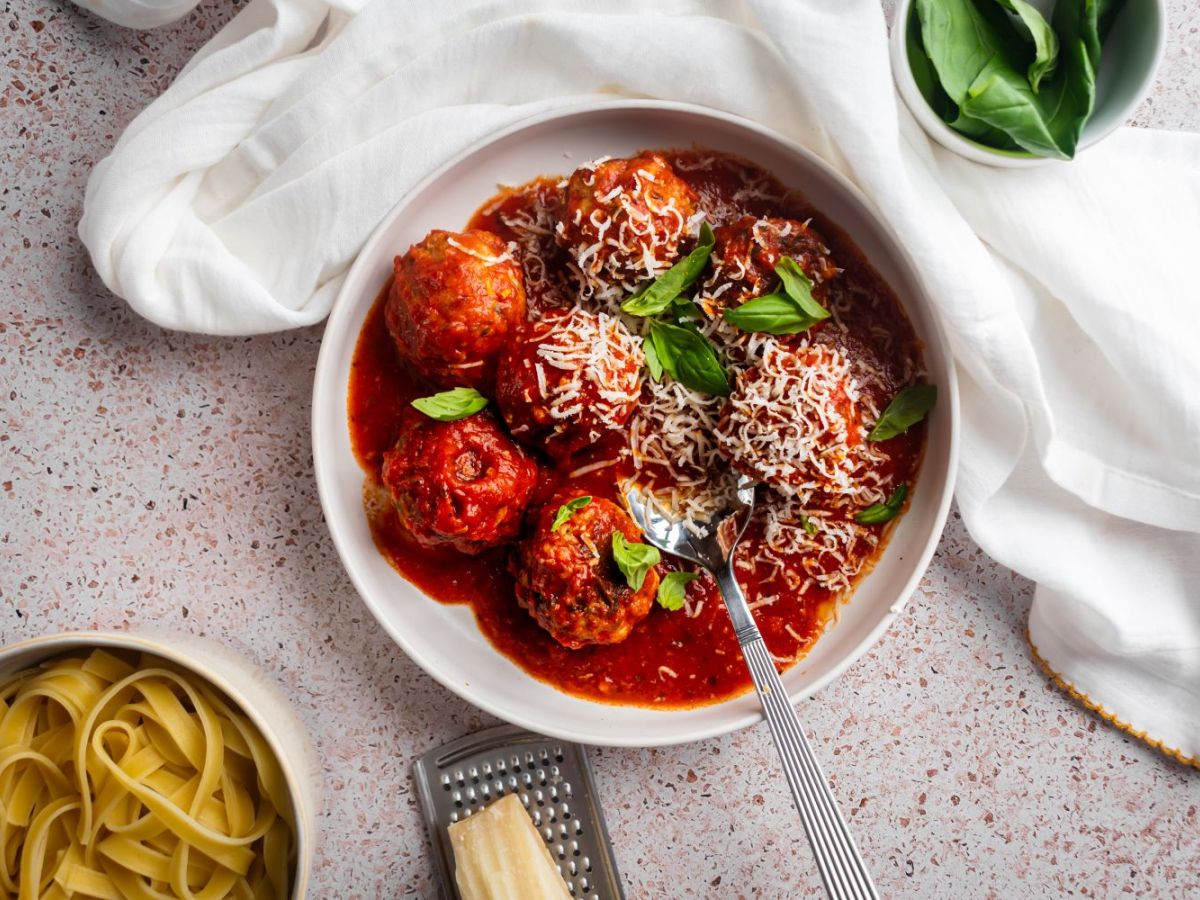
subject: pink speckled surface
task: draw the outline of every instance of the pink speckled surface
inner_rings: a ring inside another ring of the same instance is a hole
[[[0,590],[0,641],[69,628],[155,626],[210,635],[251,657],[281,682],[315,736],[324,764],[327,800],[313,898],[433,896],[433,874],[407,769],[415,754],[491,721],[432,681],[393,646],[362,607],[337,560],[316,501],[309,446],[309,396],[321,328],[237,341],[165,333],[139,319],[100,285],[75,235],[86,175],[128,121],[167,85],[188,58],[232,13],[232,6],[209,1],[178,25],[141,35],[105,24],[66,5],[17,2],[3,6],[4,77],[0,108]],[[1200,896],[1200,776],[1107,726],[1050,686],[1032,661],[1023,636],[1031,586],[985,558],[953,517],[927,578],[885,641],[802,711],[883,894],[924,896]],[[764,727],[668,751],[594,750],[591,756],[630,897],[815,897],[820,888]],[[1135,116],[1139,125],[1200,130],[1200,7],[1192,0],[1171,0],[1171,41],[1154,91]]]

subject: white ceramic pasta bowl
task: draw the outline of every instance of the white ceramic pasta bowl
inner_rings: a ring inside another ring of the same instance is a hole
[[[0,648],[0,676],[64,654],[98,648],[154,654],[191,672],[223,692],[258,728],[280,764],[291,797],[296,825],[296,858],[292,899],[301,900],[307,895],[318,835],[318,819],[322,798],[321,767],[307,732],[280,689],[249,661],[212,640],[174,633],[67,632],[36,637]]]
[[[951,359],[920,280],[895,237],[851,184],[807,150],[752,122],[700,107],[640,99],[566,108],[522,121],[464,152],[427,177],[384,219],[349,271],[326,328],[315,376],[312,423],[315,469],[322,506],[337,550],[362,599],[390,636],[430,675],[468,701],[508,722],[563,739],[606,745],[647,746],[688,742],[746,727],[762,719],[754,693],[699,708],[662,710],[604,704],[570,696],[532,677],[492,647],[477,626],[468,606],[438,604],[406,581],[375,548],[362,504],[364,474],[351,448],[347,409],[350,364],[361,325],[392,269],[392,260],[433,228],[459,229],[500,184],[519,184],[539,175],[566,173],[592,157],[633,155],[638,149],[699,146],[743,156],[769,169],[785,184],[804,193],[817,209],[847,232],[900,297],[924,346],[929,377],[939,388],[938,405],[931,417],[928,444],[912,504],[894,531],[884,555],[807,657],[782,676],[793,701],[805,699],[835,678],[877,641],[913,592],[936,547],[950,505],[955,467],[958,393]]]

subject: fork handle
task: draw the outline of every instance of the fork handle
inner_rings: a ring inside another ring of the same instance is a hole
[[[717,573],[717,580],[771,732],[807,836],[813,851],[827,894],[836,900],[877,900],[878,896],[864,862],[847,827],[780,678],[734,573],[732,561]]]

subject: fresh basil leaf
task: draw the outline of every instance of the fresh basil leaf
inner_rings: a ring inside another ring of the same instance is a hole
[[[650,569],[661,561],[661,555],[655,547],[642,543],[630,542],[618,531],[614,531],[612,537],[612,546],[614,559],[619,569],[625,576],[628,586],[635,591],[640,590]]]
[[[801,524],[805,532],[811,536],[817,534],[818,528],[811,518],[801,513],[800,520]]]
[[[737,307],[724,309],[723,316],[727,322],[743,331],[778,335],[793,334],[809,329],[820,320],[807,314],[789,297],[782,294],[769,294],[748,301]]]
[[[1034,93],[1038,93],[1040,81],[1046,76],[1052,73],[1057,64],[1059,48],[1057,35],[1039,11],[1025,0],[995,0],[1003,7],[1016,16],[1026,37],[1034,44],[1035,56],[1027,70],[1027,78]]]
[[[958,108],[955,127],[974,139],[992,143],[984,126],[1001,132],[1022,149],[1033,154],[1062,159],[1072,159],[1084,124],[1091,114],[1095,98],[1095,76],[1100,54],[1098,0],[1066,0],[1056,3],[1051,24],[1059,42],[1058,62],[1053,73],[1041,72],[1036,93],[1029,79],[1028,46],[1012,16],[998,3],[979,3],[974,0],[916,0],[923,43],[944,90]]]
[[[651,323],[650,338],[654,345],[654,353],[663,370],[673,378],[686,386],[703,393],[728,397],[730,387],[726,373],[709,341],[692,328],[656,321]]]
[[[906,484],[900,484],[893,492],[884,504],[874,504],[856,514],[855,518],[859,523],[870,525],[883,524],[893,519],[900,512],[908,493],[908,488]]]
[[[935,385],[913,385],[903,389],[894,397],[867,436],[868,441],[881,441],[889,439],[905,432],[913,425],[921,421],[933,407],[936,401],[937,390]]]
[[[784,255],[774,267],[775,274],[781,279],[784,294],[798,305],[801,311],[817,321],[828,318],[831,314],[812,295],[813,282],[809,279],[795,259]]]
[[[646,365],[652,378],[656,382],[661,381],[664,370],[657,353],[654,342],[651,338],[648,337],[643,339],[643,349]]]
[[[445,422],[455,421],[473,415],[486,407],[488,400],[474,388],[459,387],[412,401],[411,405],[430,418]]]
[[[593,498],[589,495],[581,496],[561,505],[558,509],[550,528],[551,532],[555,532],[573,516],[576,511],[584,508],[590,504]]]
[[[677,297],[698,279],[708,261],[715,243],[715,237],[708,223],[701,224],[698,244],[687,256],[654,281],[638,290],[621,304],[621,309],[628,314],[643,317],[659,315],[666,311]]]
[[[684,606],[686,591],[684,586],[700,577],[698,573],[679,571],[673,571],[664,576],[659,585],[657,596],[657,602],[664,608],[671,611],[679,610]]]
[[[956,107],[942,87],[932,63],[921,42],[919,21],[917,15],[916,4],[910,6],[909,19],[905,34],[906,51],[911,71],[918,90],[936,115],[948,123],[957,113]]]
[[[669,310],[678,323],[687,320],[698,320],[704,318],[704,314],[696,304],[687,298],[680,296],[673,301]]]

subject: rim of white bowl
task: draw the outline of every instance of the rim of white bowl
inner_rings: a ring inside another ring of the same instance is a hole
[[[420,196],[429,186],[466,159],[513,134],[561,119],[616,110],[675,112],[703,117],[750,131],[803,158],[844,191],[872,219],[893,249],[896,260],[919,292],[918,302],[928,311],[932,337],[946,361],[945,406],[939,382],[939,408],[949,415],[946,472],[941,482],[934,517],[911,572],[887,612],[859,643],[804,689],[788,693],[793,705],[817,693],[839,676],[876,644],[905,606],[924,575],[940,541],[950,509],[958,464],[959,442],[959,390],[953,358],[940,317],[929,298],[923,278],[890,224],[876,213],[872,204],[855,185],[809,149],[752,120],[699,105],[666,100],[622,99],[568,104],[523,118],[460,151],[419,180],[382,220],[362,247],[347,273],[332,308],[316,364],[311,418],[315,477],[326,523],[343,566],[363,603],[387,634],[418,666],[443,687],[485,712],[533,732],[585,744],[634,747],[670,746],[721,736],[756,724],[764,719],[759,708],[714,725],[690,728],[662,739],[578,731],[526,716],[520,703],[482,703],[470,690],[446,676],[382,613],[351,562],[347,539],[334,524],[336,517],[331,511],[332,477],[323,442],[347,437],[321,434],[319,418],[327,402],[346,404],[346,396],[329,396],[336,382],[329,333],[348,329],[355,299],[347,295],[356,269],[377,250],[393,220],[402,215],[412,198]],[[536,682],[535,677],[521,669],[522,676]]]
[[[903,101],[927,135],[943,147],[969,160],[996,167],[1019,168],[1040,166],[1052,163],[1066,163],[1071,161],[1040,156],[1024,151],[1016,151],[993,148],[969,138],[955,130],[934,113],[917,86],[910,64],[906,39],[913,0],[897,0],[889,42],[889,53],[894,80]],[[1124,124],[1148,95],[1165,54],[1168,13],[1165,0],[1152,0],[1157,11],[1157,28],[1155,34],[1155,48],[1151,64],[1143,72],[1136,90],[1118,116],[1114,114],[1111,122],[1104,127],[1088,131],[1086,122],[1077,147],[1076,156],[1108,137]]]
[[[291,757],[284,749],[275,728],[245,696],[241,689],[207,661],[177,646],[176,642],[201,642],[203,650],[228,659],[258,676],[262,685],[283,697],[281,689],[252,661],[210,638],[201,638],[180,632],[143,633],[99,630],[95,631],[69,631],[46,634],[0,646],[0,672],[10,658],[33,651],[45,650],[47,654],[43,659],[86,647],[104,647],[147,652],[179,665],[211,684],[232,700],[240,711],[250,718],[263,736],[284,773],[296,823],[296,861],[292,900],[301,900],[307,895],[319,834],[317,819],[321,807],[319,764],[307,730],[301,731],[306,744],[299,752],[311,769],[305,773],[298,772]],[[307,776],[316,793],[311,804],[300,779],[302,774]],[[300,722],[291,705],[287,704],[286,713]]]

